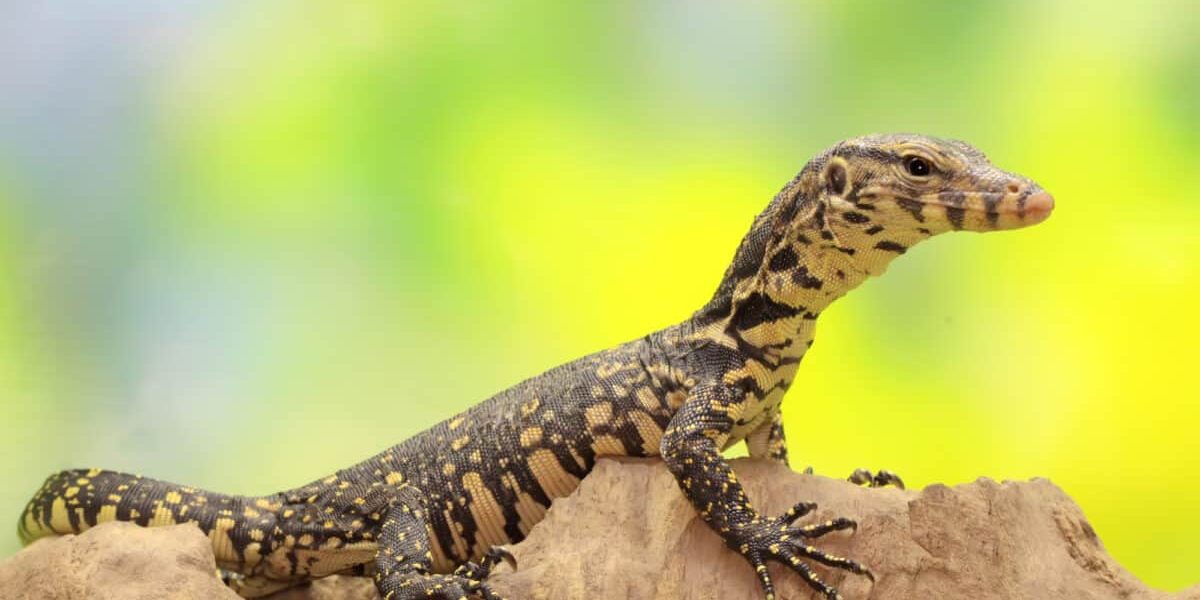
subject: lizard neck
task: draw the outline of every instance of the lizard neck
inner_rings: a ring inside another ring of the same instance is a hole
[[[816,319],[829,305],[873,275],[882,273],[895,254],[872,252],[868,241],[851,228],[842,227],[826,218],[826,199],[811,191],[811,175],[807,169],[784,188],[758,218],[742,242],[714,297],[692,317],[695,325],[711,337],[730,339],[740,347],[771,355],[801,355],[811,342]]]

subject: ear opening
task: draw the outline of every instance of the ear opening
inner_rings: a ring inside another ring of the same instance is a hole
[[[822,180],[827,190],[832,194],[838,196],[845,194],[848,183],[848,166],[845,160],[839,157],[834,157],[826,165],[822,173]]]

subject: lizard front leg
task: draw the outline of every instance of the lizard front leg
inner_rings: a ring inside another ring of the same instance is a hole
[[[749,456],[753,458],[764,458],[780,463],[785,466],[789,465],[787,446],[781,412],[780,408],[775,408],[771,413],[768,419],[746,437],[746,443]]]
[[[803,559],[808,559],[827,565],[872,577],[867,569],[855,561],[827,554],[811,546],[807,541],[835,530],[855,529],[855,521],[841,518],[813,525],[795,527],[794,521],[816,508],[815,504],[800,502],[785,514],[774,517],[763,517],[751,505],[733,470],[720,454],[720,450],[732,430],[738,405],[746,396],[727,386],[716,382],[698,385],[669,423],[661,444],[662,456],[690,502],[709,526],[734,550],[743,556],[755,570],[768,600],[775,599],[774,586],[765,564],[768,559],[782,563],[801,575],[811,587],[831,599],[842,598],[836,589],[822,581]]]

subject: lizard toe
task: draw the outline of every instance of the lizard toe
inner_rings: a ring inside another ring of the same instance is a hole
[[[905,489],[905,485],[902,479],[895,473],[886,469],[875,472],[862,468],[858,468],[846,479],[850,482],[860,486],[865,485],[872,488],[885,487],[890,485],[901,489]]]
[[[857,523],[852,519],[840,517],[808,525],[793,525],[794,521],[815,509],[815,504],[801,502],[782,515],[772,518],[756,518],[740,528],[730,545],[747,559],[755,571],[764,594],[769,598],[774,597],[775,588],[765,565],[765,561],[773,561],[783,564],[801,576],[810,587],[829,599],[841,598],[836,588],[823,581],[807,561],[865,576],[874,581],[874,576],[865,566],[851,559],[831,554],[814,547],[807,540],[818,538],[835,531],[856,529]]]

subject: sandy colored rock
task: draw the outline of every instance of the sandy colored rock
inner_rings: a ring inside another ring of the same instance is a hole
[[[801,524],[842,515],[858,519],[860,532],[830,534],[818,544],[826,551],[855,558],[871,566],[879,581],[814,567],[826,580],[838,585],[847,600],[967,599],[1200,600],[1200,585],[1176,594],[1150,590],[1110,558],[1078,507],[1049,480],[998,483],[985,479],[952,488],[935,484],[921,491],[860,488],[843,481],[796,473],[775,464],[743,459],[732,462],[753,501],[766,513],[780,513],[800,500],[816,501],[821,507]],[[510,548],[519,562],[516,573],[502,564],[491,579],[494,589],[512,600],[623,598],[627,599],[761,599],[753,572],[701,522],[683,498],[669,472],[659,461],[602,460],[571,497],[558,500],[527,540]],[[0,598],[108,598],[236,598],[211,576],[213,560],[205,539],[195,528],[175,527],[152,531],[111,523],[77,537],[38,543],[0,566]],[[273,596],[271,600],[374,600],[378,598],[369,579],[333,577]],[[816,598],[800,579],[778,565],[771,566],[782,599]]]
[[[820,576],[837,585],[847,599],[893,600],[942,598],[997,599],[1065,599],[1200,600],[1200,585],[1177,595],[1149,589],[1111,559],[1077,505],[1048,480],[997,483],[987,479],[953,487],[934,485],[919,491],[861,488],[843,481],[798,473],[771,463],[743,459],[732,462],[752,501],[767,514],[779,514],[800,500],[816,501],[821,507],[801,524],[843,515],[859,520],[859,533],[832,533],[817,544],[826,551],[862,561],[876,573],[878,582],[816,566]],[[497,572],[495,588],[510,597],[527,599],[621,597],[636,598],[761,599],[753,572],[696,517],[663,464],[656,461],[602,461],[574,495],[555,504],[544,523],[534,529],[528,539],[512,548],[519,567],[517,572]],[[778,564],[769,566],[782,598],[816,598],[798,577]]]
[[[209,539],[194,525],[186,525],[149,529],[126,523],[109,523],[81,534],[41,540],[0,564],[0,600],[239,600],[238,596],[223,585],[215,576],[216,566]]]

